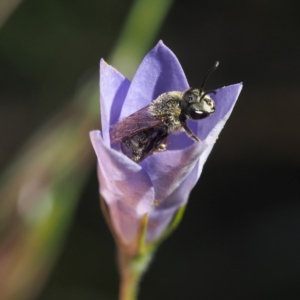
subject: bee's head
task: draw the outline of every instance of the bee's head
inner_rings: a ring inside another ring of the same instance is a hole
[[[184,100],[184,112],[187,118],[191,119],[196,120],[202,119],[207,117],[215,112],[215,108],[214,101],[209,97],[208,93],[201,92],[199,89],[190,89],[185,92],[183,96]],[[213,90],[212,92],[208,92],[210,93],[214,92]]]
[[[208,72],[207,72],[200,89],[195,89],[191,88],[185,92],[184,91],[183,97],[184,101],[183,102],[183,110],[186,117],[195,120],[202,119],[207,117],[215,112],[215,108],[214,101],[209,97],[208,93],[216,93],[216,91],[212,91],[204,92],[203,89],[207,80],[209,76],[218,66],[219,64],[218,60]]]

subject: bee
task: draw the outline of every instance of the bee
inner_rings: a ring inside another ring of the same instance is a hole
[[[200,88],[190,88],[185,91],[173,91],[164,93],[154,100],[148,105],[139,110],[117,123],[111,128],[110,133],[111,144],[120,143],[121,150],[124,154],[135,162],[139,163],[152,154],[167,150],[167,138],[169,134],[178,132],[185,131],[188,136],[196,142],[200,142],[200,140],[187,125],[186,120],[200,120],[209,116],[215,112],[215,106],[214,102],[208,94],[212,93],[217,94],[214,90],[206,92],[203,90],[209,75],[219,66],[218,60],[206,74],[202,84]]]

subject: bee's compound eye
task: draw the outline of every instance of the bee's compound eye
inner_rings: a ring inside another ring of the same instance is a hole
[[[188,98],[190,103],[195,102],[197,101],[197,97],[193,94],[190,94]]]
[[[190,103],[197,102],[198,98],[197,91],[195,90],[188,90],[186,93],[185,91],[184,98],[187,103]]]

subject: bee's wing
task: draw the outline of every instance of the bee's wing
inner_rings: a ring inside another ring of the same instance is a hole
[[[148,111],[149,105],[148,105],[127,117],[114,125],[113,126],[110,131],[111,144],[121,142],[124,138],[128,138],[134,135],[147,129],[162,125],[163,125],[162,121],[153,117]]]

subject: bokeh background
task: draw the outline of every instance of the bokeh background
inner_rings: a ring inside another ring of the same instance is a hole
[[[139,299],[210,299],[288,299],[300,299],[300,194],[299,190],[300,168],[300,84],[300,25],[298,1],[260,0],[207,0],[179,0],[173,2],[160,28],[144,51],[150,50],[160,38],[178,57],[192,86],[199,85],[206,71],[217,59],[221,65],[210,79],[207,88],[214,88],[243,81],[244,88],[236,106],[205,166],[201,178],[193,191],[182,223],[173,235],[160,247],[150,268],[142,280]],[[135,1],[99,0],[72,1],[68,0],[25,0],[19,5],[0,29],[0,165],[3,172],[22,154],[33,134],[49,120],[48,129],[73,113],[57,116],[66,110],[82,86],[97,71],[100,57],[109,59]],[[96,166],[87,172],[77,205],[73,206],[67,224],[57,224],[66,228],[57,250],[46,268],[41,271],[44,283],[35,297],[39,300],[82,299],[117,299],[118,281],[115,247],[99,207]],[[8,226],[4,227],[0,236],[4,242]],[[100,127],[100,124],[88,125],[86,131]],[[5,260],[2,256],[0,267],[5,268]],[[91,156],[92,165],[96,163],[95,157]],[[98,116],[98,108],[92,108]],[[160,14],[160,3],[156,12]],[[120,70],[126,74],[126,68]],[[14,251],[7,247],[5,251]]]

